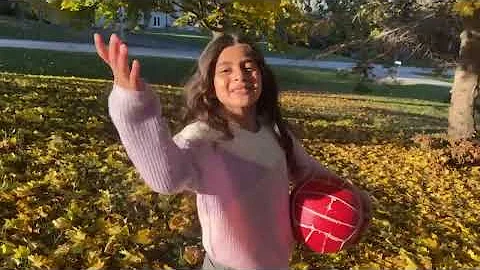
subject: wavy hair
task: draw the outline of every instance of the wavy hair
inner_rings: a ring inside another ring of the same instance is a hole
[[[265,121],[265,123],[275,131],[277,141],[284,150],[286,156],[289,172],[294,173],[296,169],[296,165],[293,153],[293,144],[292,139],[288,131],[287,123],[282,117],[279,105],[279,90],[273,72],[265,62],[263,54],[255,46],[253,42],[244,36],[224,33],[216,37],[209,42],[199,57],[195,71],[185,85],[186,109],[184,117],[184,121],[204,121],[211,127],[224,133],[226,139],[233,139],[233,134],[229,127],[227,119],[220,114],[221,103],[216,97],[214,86],[214,73],[217,60],[221,52],[227,47],[238,44],[247,44],[251,49],[251,56],[258,66],[261,73],[262,81],[262,92],[256,104],[256,111],[257,117],[261,116]]]

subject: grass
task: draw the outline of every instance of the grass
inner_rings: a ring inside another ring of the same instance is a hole
[[[188,47],[195,48],[199,50],[203,49],[211,39],[211,35],[207,33],[200,33],[177,30],[168,30],[147,31],[140,31],[136,34],[139,36],[145,36],[152,40],[156,40],[160,42],[164,42],[170,44],[174,44],[178,47]],[[272,51],[268,50],[268,45],[264,42],[258,42],[257,45],[267,57],[283,57],[295,59],[313,59],[320,52],[316,50],[304,47],[290,45],[289,44],[284,52]],[[352,61],[352,59],[350,58],[337,55],[331,55],[322,58],[322,60],[341,61]]]
[[[200,33],[177,30],[162,30],[152,31],[147,30],[138,32],[129,36],[131,40],[142,39],[146,42],[151,42],[164,43],[179,48],[192,48],[198,50],[202,50],[211,39],[211,35],[207,33]],[[319,52],[318,50],[292,45],[287,45],[285,51],[275,51],[269,50],[266,42],[258,42],[257,45],[259,49],[263,52],[265,56],[272,57],[280,57],[294,59],[315,59]],[[342,61],[354,61],[350,58],[338,55],[328,55],[317,60]],[[141,45],[137,42],[138,45]]]
[[[68,76],[110,79],[111,75],[109,70],[95,54],[89,53],[76,53],[8,48],[0,48],[0,70],[7,72],[30,74]],[[352,75],[340,75],[334,71],[308,68],[272,66],[281,89],[333,93],[354,93],[359,78]],[[152,83],[165,84],[180,86],[184,84],[193,70],[195,63],[191,60],[170,59],[149,57],[139,57],[143,68],[142,73],[146,80]],[[427,85],[389,85],[367,84],[361,90],[364,95],[390,97],[407,98],[447,103],[449,99],[449,88]]]
[[[438,75],[437,74],[429,73],[418,72],[415,74],[419,75],[424,76],[428,78],[442,81],[446,82],[453,83],[454,79],[454,77],[446,74],[442,74]]]
[[[276,69],[277,76],[280,84],[285,89],[309,91],[320,91],[338,93],[356,93],[355,88],[358,82],[358,77],[354,75],[340,75],[334,71],[328,70],[289,67]],[[442,102],[449,102],[449,88],[429,85],[410,85],[384,84],[366,83],[360,91],[366,95],[377,96],[403,98],[407,98],[424,100]]]
[[[170,30],[152,31],[146,30],[144,31],[140,31],[134,34],[141,36],[142,35],[149,38],[153,40],[158,40],[158,41],[176,45],[182,47],[186,46],[200,50],[205,47],[210,40],[212,36],[205,34],[197,33],[178,30]]]
[[[18,73],[46,75],[72,76],[90,78],[110,78],[111,74],[110,70],[100,59],[96,54],[90,53],[73,53],[39,50],[31,50],[8,48],[0,48],[0,60],[1,70]],[[152,83],[160,83],[176,85],[185,80],[193,67],[193,61],[185,60],[171,61],[171,59],[146,57],[148,58],[139,57],[143,68],[142,73],[146,80]]]
[[[0,38],[27,39],[35,40],[56,41],[85,42],[90,42],[92,32],[83,30],[84,31],[77,30],[70,28],[45,23],[41,22],[28,20],[18,21],[11,17],[5,16],[0,16]]]
[[[199,225],[195,212],[195,198],[189,194],[166,196],[155,194],[145,186],[133,167],[108,116],[107,100],[111,84],[111,80],[0,73],[0,210],[2,225],[0,232],[0,269],[86,269],[90,267],[110,269],[183,269],[199,267],[203,256]],[[283,114],[294,128],[308,153],[333,171],[368,191],[373,199],[373,217],[370,228],[362,241],[354,247],[335,254],[318,255],[297,244],[291,260],[291,269],[471,269],[479,267],[480,171],[476,168],[452,168],[441,164],[442,152],[416,147],[410,139],[416,134],[443,132],[447,129],[447,104],[413,99],[344,94],[299,93],[285,90],[281,96]],[[178,118],[178,109],[181,105],[180,88],[153,85],[162,102],[164,116],[173,132],[179,131],[184,124]]]

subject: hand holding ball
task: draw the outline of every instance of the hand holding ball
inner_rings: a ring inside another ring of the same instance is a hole
[[[292,191],[291,196],[291,216],[293,224],[293,230],[296,240],[304,244],[312,250],[319,253],[333,253],[339,251],[357,240],[368,224],[368,214],[369,208],[362,199],[361,195],[345,185],[342,180],[316,180],[306,181]]]

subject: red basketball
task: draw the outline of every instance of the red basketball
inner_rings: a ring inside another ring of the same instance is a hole
[[[312,250],[319,253],[332,253],[340,251],[348,241],[356,239],[362,231],[363,221],[363,210],[361,204],[360,197],[345,186],[344,182],[340,180],[332,180],[316,180],[308,181],[295,188],[291,194],[291,208],[292,222],[294,235],[298,242],[302,243]]]

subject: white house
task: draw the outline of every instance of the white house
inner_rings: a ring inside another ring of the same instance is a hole
[[[150,29],[157,29],[174,27],[178,29],[188,30],[192,31],[196,31],[200,30],[196,27],[190,26],[184,26],[180,27],[174,25],[175,18],[180,16],[182,11],[178,10],[173,16],[170,14],[158,11],[150,11],[150,17],[147,24],[145,21],[144,15],[145,14],[141,12],[138,20],[138,24]]]
[[[145,22],[145,17],[143,12],[140,12],[139,18],[138,20],[138,24],[146,27],[147,28],[164,28],[173,27],[173,26],[175,19],[170,15],[163,12],[154,11],[150,12],[150,17],[148,21],[149,22]]]
[[[175,15],[173,16],[167,13],[158,11],[151,11],[148,22],[145,15],[141,10],[137,22],[138,26],[142,26],[148,29],[159,29],[173,27],[189,30],[194,30],[194,27],[180,27],[174,26],[175,17],[181,16],[181,11],[177,11]],[[114,25],[121,25],[122,23],[126,23],[126,12],[122,6],[117,12],[118,16],[118,20]],[[101,17],[96,20],[95,26],[100,27],[105,26],[105,18]]]

